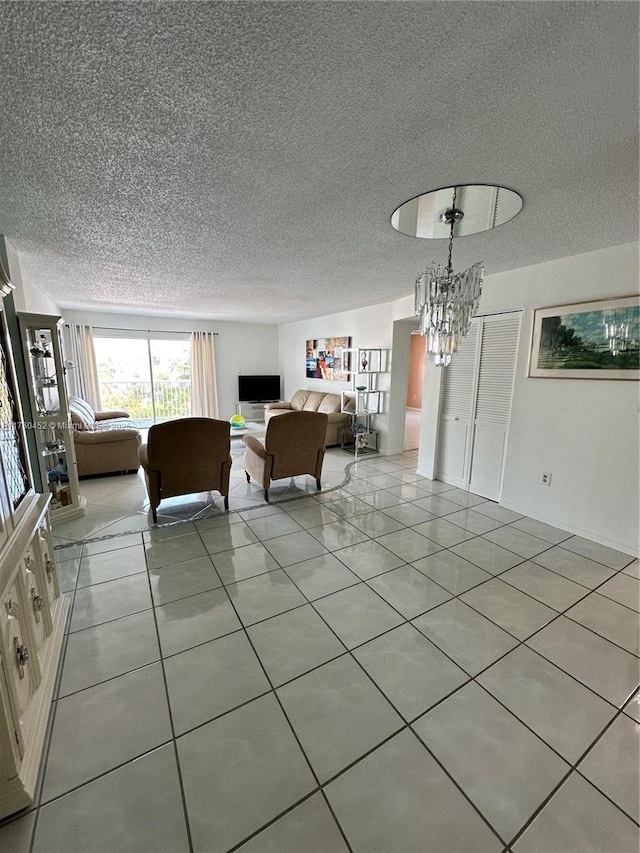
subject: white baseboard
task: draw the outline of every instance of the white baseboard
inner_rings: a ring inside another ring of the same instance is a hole
[[[512,511],[576,535],[634,557],[640,556],[640,552],[638,548],[634,548],[626,544],[600,536],[589,530],[583,529],[578,525],[568,524],[562,521],[544,514],[535,512],[512,503],[500,501],[499,505]],[[562,548],[562,542],[558,544]]]
[[[640,549],[596,534],[577,525],[568,524],[556,518],[541,513],[533,512],[529,509],[509,502],[497,501],[499,506],[535,520],[566,531],[570,533],[637,558],[640,554]],[[423,470],[417,469],[416,473],[428,479],[436,479]],[[562,543],[558,544],[562,547]]]

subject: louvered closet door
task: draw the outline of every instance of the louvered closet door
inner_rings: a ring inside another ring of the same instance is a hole
[[[500,496],[503,469],[510,418],[520,324],[520,313],[488,316],[484,318],[480,355],[469,491],[492,500],[498,500]]]
[[[469,332],[462,341],[459,352],[453,357],[449,366],[445,368],[445,381],[439,440],[438,479],[466,490],[468,486],[471,458],[475,404],[475,392],[479,344],[481,340],[481,320],[473,319]]]
[[[443,405],[440,428],[437,479],[493,500],[499,500],[509,423],[521,314],[515,313],[492,315],[474,319],[469,333],[463,341],[459,352],[445,370]]]

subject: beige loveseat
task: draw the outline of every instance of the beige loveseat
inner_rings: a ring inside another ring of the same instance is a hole
[[[75,452],[79,476],[94,476],[99,474],[129,471],[137,471],[139,466],[138,449],[141,443],[140,431],[130,425],[128,412],[122,411],[96,411],[82,398],[70,397],[69,406],[73,429]]]
[[[327,414],[328,420],[326,429],[325,446],[330,446],[339,444],[341,440],[341,429],[351,426],[351,417],[349,413],[341,412],[341,398],[339,394],[326,393],[302,389],[295,392],[290,401],[265,404],[265,426],[272,417],[293,411],[307,411]],[[354,400],[349,397],[347,407],[349,412],[353,411]]]

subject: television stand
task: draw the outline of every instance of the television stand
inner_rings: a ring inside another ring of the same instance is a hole
[[[243,416],[247,421],[264,422],[264,410],[265,402],[239,402],[237,405],[237,413]]]

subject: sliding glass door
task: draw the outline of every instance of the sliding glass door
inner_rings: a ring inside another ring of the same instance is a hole
[[[105,330],[94,332],[94,341],[99,378],[102,409],[124,409],[140,426],[191,415],[191,355],[189,334],[182,335],[153,333],[149,335]]]

